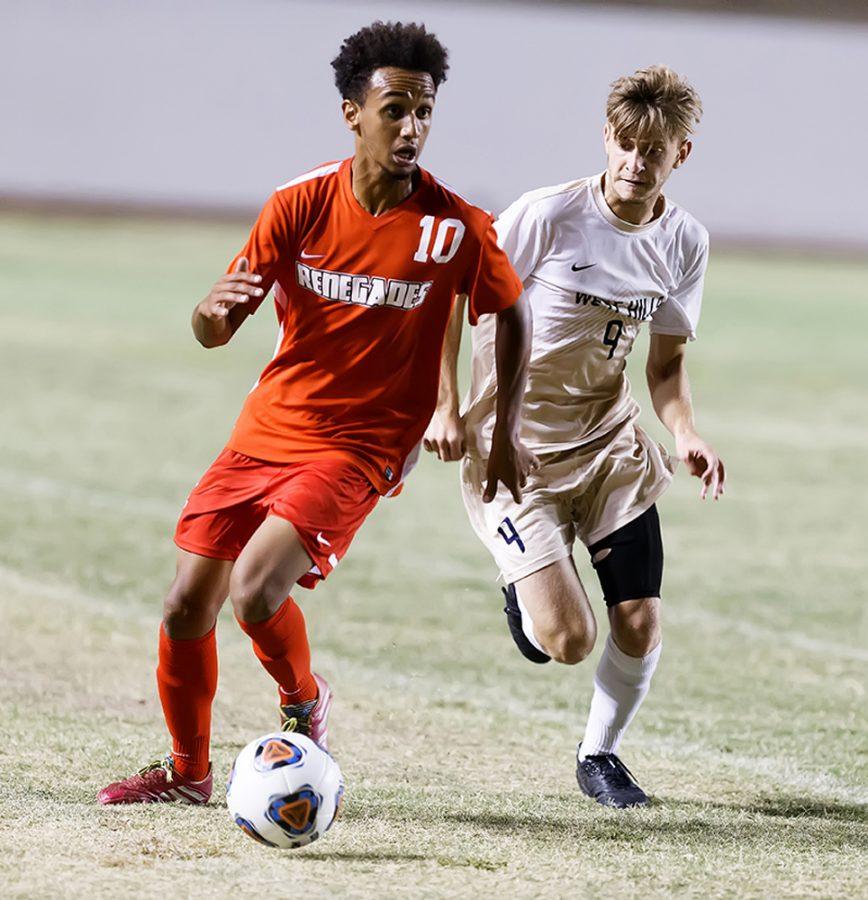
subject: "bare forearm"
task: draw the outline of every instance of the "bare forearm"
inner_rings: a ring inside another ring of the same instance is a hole
[[[654,408],[660,420],[676,438],[682,435],[695,432],[693,405],[688,374],[682,358],[678,358],[670,365],[659,371],[648,369],[647,374],[649,390]]]
[[[486,482],[483,494],[483,502],[490,503],[497,494],[499,481],[507,487],[516,503],[521,503],[521,489],[526,485],[528,474],[538,468],[539,462],[535,455],[521,444],[519,437],[521,421],[521,409],[526,383],[532,336],[532,314],[523,294],[512,307],[498,314],[495,347],[497,383],[496,418],[486,473]]]
[[[437,408],[440,413],[457,414],[459,406],[459,396],[457,370],[463,325],[463,314],[467,296],[462,295],[456,298],[447,328],[443,347],[438,390]]]
[[[723,494],[726,475],[722,460],[713,448],[696,433],[691,392],[685,361],[685,338],[652,334],[646,373],[652,403],[659,418],[674,436],[676,456],[685,463],[689,473],[702,481],[701,498],[711,495],[717,501]]]
[[[520,425],[521,406],[526,383],[532,336],[532,315],[528,304],[523,295],[512,307],[498,314],[495,347],[495,352],[498,388],[497,392],[495,432],[511,439],[517,439]]]
[[[193,332],[198,342],[207,348],[222,346],[230,340],[249,313],[249,300],[258,301],[267,291],[262,285],[262,277],[258,274],[250,272],[248,259],[242,256],[237,259],[233,272],[222,276],[215,284],[209,293],[194,309],[191,322]]]

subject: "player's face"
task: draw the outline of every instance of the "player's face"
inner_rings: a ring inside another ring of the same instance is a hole
[[[638,139],[625,136],[616,136],[613,127],[607,123],[604,130],[605,146],[607,157],[607,184],[622,203],[629,204],[653,204],[659,196],[665,183],[673,170],[681,166],[687,158],[692,148],[691,142],[661,135],[651,135]]]
[[[430,128],[435,100],[435,86],[430,74],[390,67],[386,67],[373,71],[363,105],[347,99],[343,103],[344,115],[348,125],[356,134],[356,155],[363,155],[388,177],[400,180],[410,178],[415,171]]]

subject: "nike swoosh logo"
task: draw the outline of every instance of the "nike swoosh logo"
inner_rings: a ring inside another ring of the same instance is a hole
[[[581,271],[595,266],[595,263],[582,266],[578,266],[574,264],[572,265],[571,270],[575,272]]]
[[[310,254],[302,250],[301,253],[301,258],[306,259],[321,258],[326,254]]]
[[[330,547],[331,545],[329,541],[323,537],[322,531],[316,535],[316,540],[320,543],[326,546]]]

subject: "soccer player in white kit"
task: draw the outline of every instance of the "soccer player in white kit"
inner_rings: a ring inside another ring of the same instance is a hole
[[[646,373],[654,410],[675,439],[675,455],[701,483],[700,498],[722,496],[726,472],[718,455],[696,431],[685,359],[686,344],[696,337],[708,251],[706,228],[661,193],[670,173],[684,164],[692,150],[690,135],[702,112],[698,94],[683,78],[665,66],[652,66],[615,81],[608,99],[604,134],[607,165],[602,174],[528,192],[511,205],[495,224],[499,240],[522,281],[535,319],[531,356],[519,440],[538,457],[539,467],[529,475],[523,496],[483,482],[496,412],[495,317],[483,317],[473,335],[471,389],[459,412],[456,372],[461,316],[457,309],[444,349],[438,408],[425,436],[425,447],[445,460],[462,458],[462,496],[473,528],[494,557],[504,579],[508,625],[519,650],[533,662],[578,663],[593,650],[597,623],[571,557],[576,536],[587,547],[607,604],[610,631],[595,676],[589,717],[576,757],[580,789],[604,805],[623,807],[648,804],[648,798],[615,752],[646,694],[661,653],[660,596],[664,552],[655,502],[672,480],[675,461],[636,424],[639,409],[625,373],[626,359],[643,322],[651,331]]]

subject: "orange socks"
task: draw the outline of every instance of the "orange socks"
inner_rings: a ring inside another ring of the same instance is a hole
[[[216,640],[214,627],[202,637],[188,640],[173,640],[167,636],[161,624],[159,631],[159,660],[157,670],[158,689],[166,722],[173,739],[172,753],[176,770],[185,777],[197,781],[206,777],[209,767],[209,752],[212,702],[216,692],[218,667]]]
[[[310,669],[310,653],[304,617],[301,610],[290,596],[271,617],[263,621],[254,623],[239,621],[239,625],[252,640],[255,654],[265,668],[278,683],[281,705],[300,703],[317,698],[318,689]]]
[[[159,694],[166,722],[173,741],[172,753],[176,770],[185,777],[197,781],[206,777],[208,772],[212,705],[217,685],[218,666],[215,628],[200,638],[179,641],[169,638],[160,624],[157,676]],[[267,620],[255,623],[239,622],[240,626],[251,637],[256,655],[278,684],[281,705],[300,703],[316,698],[318,690],[310,669],[310,652],[303,613],[291,598],[287,598],[278,610]]]

